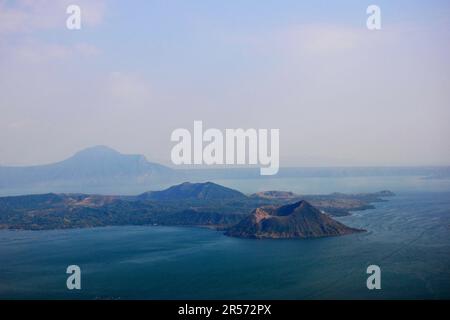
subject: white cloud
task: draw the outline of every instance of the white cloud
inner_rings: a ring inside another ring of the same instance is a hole
[[[118,72],[111,72],[106,80],[105,95],[107,98],[112,100],[111,104],[128,107],[131,107],[147,103],[151,98],[151,92],[150,85],[141,77],[135,74]]]
[[[300,45],[302,49],[314,54],[327,53],[327,54],[332,53],[351,50],[360,44],[363,39],[363,32],[359,29],[348,28],[339,26],[317,25],[319,26],[305,26],[291,31],[287,34],[291,39]]]
[[[24,40],[17,43],[0,44],[0,57],[4,62],[9,64],[13,63],[24,64],[34,64],[51,63],[57,61],[62,61],[79,57],[93,57],[99,55],[100,51],[96,46],[86,43],[65,44],[53,43],[46,43],[41,41],[31,40]]]
[[[0,34],[30,33],[42,30],[66,28],[65,22],[68,16],[66,12],[66,7],[74,2],[70,0],[18,0],[13,2],[5,0],[0,0]],[[76,4],[81,7],[82,19],[82,25],[89,27],[96,26],[102,22],[105,12],[105,0],[77,0]]]
[[[68,0],[22,0],[14,1],[0,0],[0,64],[36,64],[49,63],[79,57],[90,57],[98,55],[100,51],[97,46],[84,42],[76,42],[70,43],[53,40],[44,40],[39,36],[50,30],[56,30],[67,31],[65,22],[67,18],[66,7],[74,1]],[[77,0],[76,2],[82,9],[82,20],[83,26],[92,27],[102,22],[105,11],[105,0]]]

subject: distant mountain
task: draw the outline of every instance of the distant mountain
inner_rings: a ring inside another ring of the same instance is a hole
[[[0,189],[30,190],[35,189],[39,192],[89,192],[96,191],[96,188],[106,188],[110,186],[131,185],[149,185],[156,180],[170,177],[174,171],[167,167],[154,163],[148,162],[143,155],[125,155],[105,146],[96,146],[81,151],[66,160],[52,164],[24,167],[0,167]]]
[[[344,235],[364,231],[348,227],[333,219],[316,208],[306,201],[300,201],[292,204],[286,205],[279,207],[261,207],[254,210],[251,215],[245,218],[238,224],[228,229],[226,234],[230,236],[249,238],[306,238]]]
[[[138,200],[166,200],[170,201],[175,200],[216,200],[243,199],[247,198],[243,193],[211,182],[199,183],[194,183],[187,182],[173,186],[167,189],[160,191],[152,191],[144,193],[138,196]]]

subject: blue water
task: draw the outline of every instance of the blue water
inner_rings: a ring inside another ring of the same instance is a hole
[[[216,231],[199,228],[169,227],[113,227],[89,229],[41,231],[0,231],[0,298],[33,298],[142,299],[344,299],[352,298],[387,299],[450,299],[450,192],[417,192],[406,189],[386,202],[376,203],[376,209],[356,212],[351,216],[340,218],[345,224],[366,229],[368,233],[332,238],[304,240],[254,240],[229,238]],[[65,269],[72,264],[80,265],[82,272],[82,289],[78,291],[67,291]],[[366,269],[371,263],[381,266],[381,290],[367,290],[366,285]]]

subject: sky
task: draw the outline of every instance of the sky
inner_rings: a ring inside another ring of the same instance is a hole
[[[0,0],[0,165],[31,165],[49,163],[65,159],[81,149],[97,145],[107,145],[123,153],[144,154],[148,160],[170,165],[171,133],[178,128],[193,129],[193,120],[202,120],[205,128],[280,128],[280,166],[389,166],[450,165],[450,3],[446,1],[371,1],[229,0],[225,1],[189,0],[134,1],[104,0]],[[381,8],[381,30],[368,31],[366,8],[373,3]],[[67,8],[71,3],[81,7],[81,30],[66,29]]]

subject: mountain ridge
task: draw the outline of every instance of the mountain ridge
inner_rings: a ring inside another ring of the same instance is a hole
[[[142,155],[133,155],[123,154],[111,148],[104,146],[95,146],[79,151],[67,159],[58,162],[42,165],[22,167],[0,166],[0,188],[31,188],[35,187],[44,190],[63,190],[67,187],[71,188],[76,192],[92,186],[103,186],[114,183],[131,185],[136,184],[147,184],[163,177],[171,176],[173,174],[172,169],[156,163],[150,162]]]
[[[205,200],[241,199],[247,198],[244,194],[236,190],[219,185],[212,182],[197,183],[185,182],[184,183],[176,185],[160,191],[151,191],[143,193],[136,197],[140,200],[184,200],[188,199]]]

